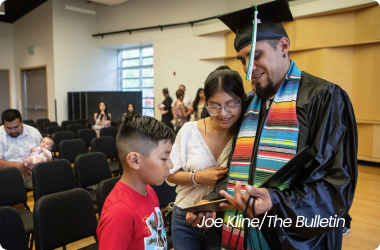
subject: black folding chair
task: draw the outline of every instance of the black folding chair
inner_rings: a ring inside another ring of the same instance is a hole
[[[109,194],[112,190],[121,177],[119,176],[117,177],[115,177],[101,181],[98,186],[96,192],[96,197],[98,210],[99,218],[100,218],[103,206],[105,201]]]
[[[87,148],[91,147],[91,143],[92,139],[97,137],[95,130],[91,129],[80,129],[78,132],[78,138],[84,140]]]
[[[88,122],[88,120],[86,119],[77,119],[74,121],[78,124],[82,124],[84,129],[84,127],[85,127]]]
[[[50,135],[51,139],[55,133],[58,132],[64,131],[63,127],[61,126],[49,126],[47,127],[46,128],[46,134]]]
[[[115,129],[118,125],[117,121],[111,121],[111,127],[115,127]]]
[[[66,245],[84,238],[92,236],[96,239],[97,220],[93,205],[90,196],[87,191],[80,189],[75,189],[47,195],[40,198],[36,203],[34,207],[34,218],[36,237],[36,250],[55,249]],[[81,249],[91,249],[98,250],[98,242]]]
[[[116,143],[114,138],[110,136],[105,136],[103,137],[95,138],[92,140],[91,147],[91,151],[94,152],[102,152],[106,155],[107,159],[112,159],[109,163],[109,168],[112,174],[116,174],[120,172],[119,165],[117,148],[116,147]]]
[[[54,155],[56,156],[55,152],[59,152],[60,148],[59,147],[61,141],[75,139],[75,134],[71,131],[64,131],[60,132],[56,132],[52,138],[54,142],[55,146],[54,149]]]
[[[42,119],[37,119],[36,122],[41,129],[43,129],[43,124],[46,122],[50,122],[50,119],[46,118]]]
[[[61,122],[61,126],[63,127],[66,132],[68,125],[72,124],[76,124],[76,122],[72,120],[66,120]]]
[[[94,204],[97,204],[96,195],[96,190],[92,189],[87,189],[90,186],[98,184],[103,180],[108,179],[112,177],[109,169],[107,159],[104,153],[98,152],[92,153],[79,155],[75,158],[74,165],[74,169],[76,180],[77,187],[85,188],[89,191],[92,200]]]
[[[66,160],[62,159],[54,161],[41,163],[35,165],[32,171],[33,192],[34,200],[37,201],[41,197],[49,194],[56,193],[76,188],[75,183],[74,176],[70,162]]]
[[[43,132],[46,133],[46,128],[49,126],[59,126],[57,122],[44,122],[43,125]]]
[[[35,123],[34,120],[23,120],[23,123],[29,125]]]
[[[175,190],[176,188],[175,186],[173,187],[164,182],[162,185],[158,186],[151,185],[151,186],[154,190],[158,198],[160,204],[160,208],[163,208],[167,206],[170,202],[174,202],[177,194]]]
[[[5,207],[0,207],[0,242],[2,249],[11,249],[24,250],[28,250],[28,242],[26,236],[22,219],[20,215],[15,208],[7,206],[3,206]]]
[[[72,140],[67,140],[61,141],[59,147],[59,151],[60,159],[65,159],[69,161],[70,163],[74,163],[75,158],[79,155],[87,153],[87,149],[85,143],[82,139],[70,139]]]
[[[83,125],[81,124],[70,124],[69,126],[68,124],[68,129],[66,130],[71,131],[75,134],[76,139],[77,137],[78,139],[78,131],[81,129],[83,129]]]
[[[5,206],[11,206],[22,203],[26,209],[20,210],[18,212],[22,219],[24,225],[25,231],[29,238],[31,237],[30,247],[32,250],[34,238],[33,231],[34,233],[33,220],[33,214],[27,204],[27,197],[26,190],[24,186],[24,182],[21,173],[17,168],[13,167],[9,167],[0,169],[0,207]]]
[[[105,127],[100,129],[100,137],[109,136],[113,137],[116,141],[116,136],[118,131],[117,130],[115,127]]]

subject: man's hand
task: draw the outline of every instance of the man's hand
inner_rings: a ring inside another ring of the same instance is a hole
[[[229,170],[227,167],[228,166],[223,166],[219,167],[213,167],[205,169],[206,170],[197,171],[194,177],[194,178],[197,183],[213,186],[215,186],[219,179],[220,179],[227,174]]]
[[[21,173],[23,177],[27,177],[32,175],[31,174],[30,169],[25,166],[24,167],[24,163],[14,163],[13,167],[14,166],[17,167]]]
[[[214,221],[216,218],[216,213],[214,212],[196,213],[196,214],[188,212],[186,216],[186,221],[191,224],[192,224],[193,227],[199,227],[198,224],[201,225],[203,220],[207,220],[209,218],[213,218]],[[202,200],[195,204],[196,205],[207,203],[210,202],[207,200]],[[203,228],[208,229],[208,227],[204,225],[203,226],[199,228]],[[206,218],[203,218],[204,217]]]
[[[221,203],[220,207],[231,209],[235,209],[240,210],[244,212],[245,210],[247,201],[250,195],[255,198],[254,214],[252,214],[252,203],[253,199],[251,199],[247,213],[252,219],[255,215],[262,214],[271,210],[272,208],[272,202],[268,190],[265,188],[260,188],[253,186],[247,185],[245,194],[241,196],[241,184],[238,180],[235,187],[234,192],[235,197],[233,197],[223,190],[219,192],[229,201],[229,204],[225,203]]]

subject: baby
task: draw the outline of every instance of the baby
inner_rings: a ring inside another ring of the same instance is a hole
[[[40,146],[36,147],[31,150],[31,152],[30,156],[23,159],[24,165],[25,166],[32,170],[35,164],[43,162],[51,161],[52,159],[52,154],[50,150],[52,150],[54,145],[54,144],[53,140],[47,137],[44,137],[41,141]]]

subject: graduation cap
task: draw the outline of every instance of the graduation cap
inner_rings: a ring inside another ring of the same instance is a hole
[[[293,21],[293,17],[290,11],[289,6],[286,0],[277,0],[237,11],[217,17],[232,30],[236,35],[234,43],[235,50],[238,52],[247,45],[252,44],[251,49],[249,64],[247,72],[246,80],[251,80],[252,68],[253,64],[256,41],[272,39],[280,39],[284,37],[288,38],[287,34],[281,22],[289,21]]]

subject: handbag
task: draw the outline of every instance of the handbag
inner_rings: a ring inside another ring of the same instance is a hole
[[[167,206],[161,209],[161,212],[164,218],[164,221],[165,229],[167,237],[171,236],[171,222],[173,214],[173,210],[176,205],[174,202],[170,202]],[[193,187],[185,196],[180,199],[177,203],[181,202],[189,193],[195,189],[195,187]]]

